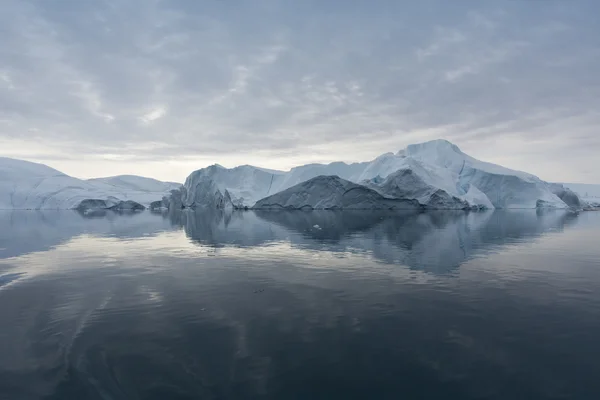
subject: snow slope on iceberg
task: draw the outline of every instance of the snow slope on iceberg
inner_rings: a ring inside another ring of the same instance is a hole
[[[399,151],[397,155],[401,157],[410,157],[428,164],[443,168],[455,173],[460,174],[465,167],[477,169],[490,174],[516,176],[522,179],[530,181],[535,181],[540,179],[533,175],[523,172],[514,170],[490,163],[478,160],[462,152],[459,147],[446,140],[440,139],[418,144],[409,145],[406,149]]]
[[[132,175],[120,175],[109,177],[88,179],[87,181],[94,184],[106,184],[114,190],[133,192],[156,192],[167,193],[171,190],[177,189],[183,186],[179,183],[171,182],[165,182],[150,178]]]
[[[119,189],[103,183],[96,183],[74,178],[42,164],[7,158],[0,158],[0,209],[75,209],[83,200],[96,199],[105,201],[109,206],[113,206],[122,201],[131,200],[146,205],[153,201],[161,198],[164,193],[130,191],[123,189]]]
[[[258,209],[350,209],[389,210],[393,209],[416,210],[422,209],[417,201],[386,198],[377,192],[364,186],[353,183],[336,176],[318,176],[258,201],[253,208]]]

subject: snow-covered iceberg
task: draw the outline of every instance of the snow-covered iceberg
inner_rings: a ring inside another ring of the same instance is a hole
[[[369,187],[385,197],[417,201],[428,209],[461,209],[568,208],[577,203],[577,195],[570,191],[566,192],[533,175],[478,160],[464,153],[455,145],[445,140],[436,140],[412,145],[396,153],[386,153],[369,162],[348,164],[341,162],[326,164],[310,164],[294,168],[287,172],[268,170],[247,165],[230,169],[215,165],[195,171],[186,180],[183,190],[182,207],[212,206],[251,207],[258,201],[319,176],[336,176],[342,179]],[[231,202],[227,198],[228,192]]]
[[[257,209],[335,209],[390,210],[396,209],[411,210],[418,210],[422,208],[418,201],[412,200],[389,198],[383,196],[376,191],[361,185],[356,184],[336,176],[318,176],[258,201],[252,208]]]
[[[421,176],[425,176],[424,172],[420,172],[412,165],[417,164],[434,176],[430,181],[433,185],[446,190],[450,194],[467,201],[471,206],[482,206],[502,209],[513,208],[537,208],[541,207],[566,208],[566,204],[548,188],[548,184],[533,175],[480,161],[462,152],[456,145],[444,140],[433,141],[409,146],[395,155],[398,164],[404,166],[412,162],[408,167]]]
[[[0,158],[0,209],[32,209],[36,210],[51,209],[131,209],[137,209],[148,206],[152,201],[158,200],[169,194],[168,190],[154,191],[120,187],[101,181],[92,180],[88,181],[75,178],[42,164],[7,158]]]
[[[308,164],[283,172],[245,165],[230,169],[215,165],[195,171],[186,180],[184,185],[135,176],[122,176],[84,180],[74,178],[41,164],[0,157],[0,209],[71,209],[79,207],[114,207],[121,202],[132,201],[141,206],[156,209],[172,208],[172,209],[205,207],[212,208],[249,208],[264,199],[319,176],[334,176],[372,189],[384,198],[414,200],[424,207],[430,209],[586,208],[590,204],[600,204],[600,194],[589,194],[593,185],[582,186],[554,184],[545,182],[533,175],[480,161],[464,153],[456,146],[444,139],[409,146],[396,153],[386,153],[369,162],[354,163]],[[581,197],[584,190],[594,201]],[[324,198],[333,193],[319,193]]]

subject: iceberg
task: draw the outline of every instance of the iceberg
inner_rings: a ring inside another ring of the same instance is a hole
[[[142,211],[146,209],[146,207],[132,200],[121,201],[115,198],[110,198],[106,200],[98,199],[86,199],[79,203],[75,209],[84,214],[96,213],[97,211],[109,210],[121,212],[129,212]]]
[[[301,192],[308,202],[306,207],[392,207],[390,201],[399,200],[418,203],[423,209],[470,209],[561,208],[585,209],[592,205],[600,205],[600,191],[587,198],[594,185],[579,186],[546,182],[533,175],[478,160],[464,153],[455,145],[445,140],[436,140],[418,144],[410,145],[396,153],[388,152],[371,161],[348,164],[343,162],[303,165],[286,172],[245,165],[229,169],[217,164],[191,172],[183,185],[130,175],[81,180],[41,164],[0,157],[0,209],[107,209],[114,207],[121,209],[149,208],[153,210],[191,208],[244,209],[272,203],[295,208]],[[340,197],[339,188],[348,186],[348,182],[359,187],[352,190],[361,196],[350,199],[347,194]],[[292,188],[296,191],[294,196],[285,191]],[[307,182],[311,185],[297,186]],[[586,196],[581,195],[584,188]]]
[[[353,183],[336,176],[318,176],[258,201],[252,208],[257,209],[301,209],[330,210],[334,209],[347,210],[392,210],[396,209],[411,210],[418,210],[422,208],[418,201],[384,197],[376,191],[364,186]]]
[[[550,190],[566,204],[571,208],[578,210],[588,206],[586,202],[580,198],[577,194],[568,188],[561,184],[553,183],[549,185]]]
[[[361,185],[375,191],[385,198],[412,200],[429,209],[494,209],[577,208],[580,196],[565,188],[561,189],[533,175],[478,160],[464,153],[455,145],[445,140],[435,140],[419,144],[410,145],[396,153],[386,153],[369,162],[352,163],[336,162],[329,164],[310,164],[294,168],[287,172],[270,170],[246,165],[230,169],[215,165],[195,171],[187,178],[183,188],[182,207],[196,207],[201,204],[210,207],[248,208],[256,204],[266,204],[262,200],[319,176],[332,176]],[[322,185],[322,190],[329,190],[326,185]]]
[[[446,181],[434,171],[425,169],[421,164],[409,158],[405,165],[384,179],[379,176],[364,182],[368,186],[386,196],[396,198],[413,199],[431,209],[494,209],[493,205],[485,195],[472,185],[468,185],[466,190],[462,193],[455,187],[448,185]]]
[[[221,190],[214,180],[210,176],[200,175],[195,175],[190,182],[186,181],[186,185],[181,192],[182,203],[185,207],[192,208],[213,208],[218,209],[233,208],[233,202],[229,192],[226,188]],[[191,190],[186,190],[189,186]]]
[[[75,209],[80,212],[84,214],[109,209],[112,205],[110,200],[92,199],[85,199],[79,203]],[[113,203],[116,205],[116,202]]]
[[[268,170],[250,166],[240,166],[229,170],[216,164],[209,167],[195,171],[186,179],[182,191],[182,205],[189,208],[202,207],[222,208],[228,206],[239,208],[251,206],[258,200],[271,194],[281,190],[281,179],[286,175],[278,171]]]
[[[596,184],[565,183],[559,184],[567,189],[575,193],[585,204],[584,206],[595,208],[600,208],[600,185]]]
[[[142,211],[146,209],[146,207],[142,205],[141,204],[131,200],[128,200],[124,201],[120,201],[116,204],[108,208],[111,210],[116,211],[127,212]]]
[[[516,171],[497,165],[480,161],[464,153],[455,145],[445,140],[436,140],[420,144],[410,145],[396,155],[401,163],[406,163],[410,160],[418,163],[426,170],[435,173],[440,179],[432,179],[434,185],[446,190],[476,207],[483,205],[487,208],[505,209],[550,207],[555,208],[567,208],[566,204],[548,188],[548,184],[535,176],[524,172]]]
[[[103,209],[137,209],[148,206],[152,202],[158,200],[169,194],[168,190],[153,191],[148,187],[144,190],[137,188],[114,185],[107,183],[113,178],[105,178],[98,180],[83,180],[72,177],[45,165],[26,161],[8,158],[0,158],[0,209],[16,210],[21,209],[43,210],[58,209],[98,210]],[[169,182],[165,187],[174,187]],[[148,178],[137,177],[142,181]]]

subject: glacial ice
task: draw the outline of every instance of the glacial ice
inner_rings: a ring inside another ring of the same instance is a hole
[[[124,201],[120,201],[116,204],[108,208],[111,210],[116,211],[132,212],[130,211],[142,211],[146,209],[146,207],[134,201],[130,200],[126,200]]]
[[[396,209],[411,210],[418,210],[422,208],[418,201],[384,197],[376,191],[361,185],[356,184],[335,176],[318,176],[258,201],[253,208],[258,209],[319,209],[323,210],[334,209],[353,210],[364,209],[392,210]]]
[[[369,162],[348,164],[341,162],[326,164],[310,164],[294,168],[287,172],[267,170],[247,165],[230,169],[215,165],[195,171],[188,177],[184,185],[182,207],[197,207],[202,204],[209,207],[251,207],[261,200],[319,176],[334,176],[373,189],[383,196],[416,201],[428,209],[460,209],[567,208],[577,203],[569,192],[567,199],[569,204],[559,197],[566,193],[560,191],[556,194],[550,184],[533,175],[478,160],[464,153],[455,145],[445,140],[436,140],[412,145],[396,153],[386,153]],[[225,198],[226,190],[230,195],[231,201]]]
[[[99,180],[81,180],[67,175],[61,172],[41,164],[8,158],[0,158],[0,209],[33,209],[37,210],[46,209],[107,208],[116,206],[121,202],[132,201],[140,205],[146,206],[168,194],[168,190],[161,191],[143,190],[143,187],[133,188],[122,187]],[[132,177],[132,179],[139,178],[144,181],[148,178]],[[103,178],[110,181],[111,178]]]
[[[101,202],[106,203],[102,207],[109,208],[128,201],[153,209],[206,207],[211,208],[248,208],[298,185],[320,176],[333,176],[360,186],[356,193],[368,194],[367,189],[374,191],[386,201],[391,199],[414,200],[427,209],[585,208],[592,204],[600,205],[600,185],[555,184],[546,182],[533,175],[478,160],[464,153],[455,145],[445,140],[436,140],[409,146],[395,153],[386,153],[369,162],[352,163],[310,164],[297,167],[285,172],[245,165],[230,169],[215,165],[192,172],[183,185],[130,175],[84,180],[74,178],[41,164],[0,157],[0,209],[65,209],[101,207]],[[310,206],[314,206],[312,198],[329,199],[324,203],[328,208],[348,206],[348,198],[330,193],[316,193],[316,189],[328,191],[333,189],[326,185],[310,187]],[[364,199],[351,199],[357,204],[382,204],[370,194]],[[287,205],[294,206],[295,200],[286,199]]]

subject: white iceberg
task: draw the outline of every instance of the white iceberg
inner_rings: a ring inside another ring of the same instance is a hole
[[[117,186],[101,180],[83,180],[72,177],[42,164],[7,158],[0,158],[0,209],[32,209],[36,210],[51,209],[75,209],[86,210],[103,208],[124,210],[133,209],[140,209],[140,206],[147,207],[153,201],[158,200],[169,194],[168,190],[160,191],[141,190]],[[111,178],[103,178],[110,181]],[[147,178],[139,178],[143,181]]]
[[[335,176],[348,181],[367,186],[384,196],[417,201],[426,208],[451,209],[569,208],[569,204],[559,197],[565,193],[533,175],[478,160],[464,153],[455,145],[445,140],[436,140],[410,146],[396,153],[386,153],[369,162],[348,164],[341,162],[326,164],[310,164],[294,168],[287,172],[268,170],[247,165],[230,169],[215,165],[194,172],[187,178],[184,189],[183,207],[197,206],[200,200],[208,205],[218,204],[227,191],[230,195],[232,208],[251,207],[258,201],[318,176]],[[212,189],[203,194],[195,193],[208,186]],[[212,199],[212,194],[218,198]],[[207,180],[212,182],[209,186]]]
[[[231,206],[237,208],[248,207],[252,205],[258,200],[278,191],[280,186],[279,181],[283,173],[250,166],[242,166],[231,169],[225,168],[219,165],[212,166],[193,172],[186,180],[182,192],[182,205],[189,208],[204,207],[222,208]]]

